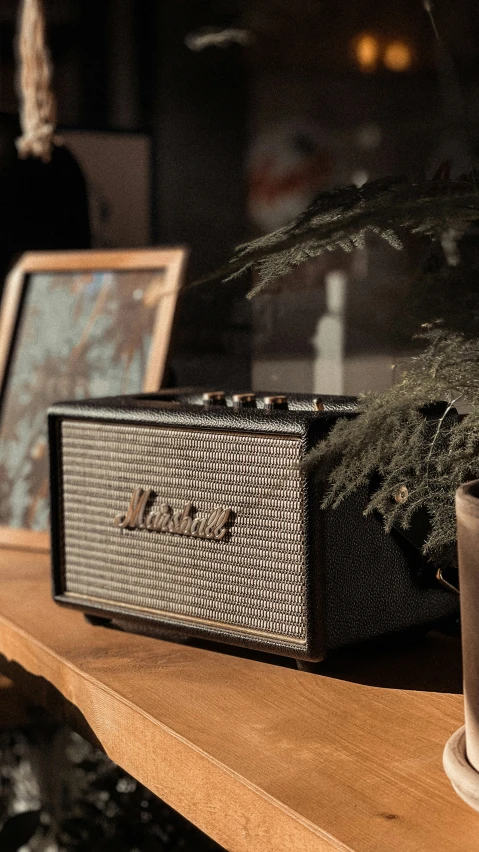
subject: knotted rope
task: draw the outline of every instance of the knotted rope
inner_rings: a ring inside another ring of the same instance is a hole
[[[20,121],[23,135],[17,139],[16,144],[20,158],[35,156],[48,163],[51,159],[56,121],[56,103],[50,87],[51,79],[51,65],[49,53],[45,41],[45,20],[42,0],[23,0],[20,18],[20,28],[18,40],[19,72],[18,79],[20,103]]]

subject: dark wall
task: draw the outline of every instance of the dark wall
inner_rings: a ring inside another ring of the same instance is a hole
[[[158,4],[156,29],[159,34],[159,58],[152,113],[156,143],[157,207],[157,236],[162,244],[186,243],[191,249],[190,275],[193,279],[207,273],[225,262],[232,250],[245,236],[245,169],[247,134],[247,78],[241,48],[237,46],[194,52],[185,47],[185,36],[206,24],[219,22],[207,5],[189,1]],[[214,381],[212,358],[218,358],[218,373],[242,368],[234,377],[235,381],[248,384],[249,333],[248,307],[244,299],[245,286],[201,286],[186,292],[181,302],[175,337],[176,355],[190,358],[196,353],[203,355],[202,369],[208,372],[209,381]],[[223,383],[229,376],[218,376]]]
[[[49,44],[52,53],[59,125],[90,130],[144,131],[151,135],[153,153],[151,195],[153,242],[158,245],[186,245],[190,251],[189,282],[225,261],[235,246],[245,237],[245,185],[243,173],[245,165],[247,82],[241,48],[211,49],[196,54],[185,47],[185,35],[205,25],[226,23],[236,15],[235,3],[170,0],[45,0]],[[224,384],[228,379],[245,386],[249,385],[250,325],[248,306],[243,297],[245,288],[201,288],[186,289],[180,299],[172,345],[175,379],[182,383]],[[18,3],[8,0],[0,8],[0,54],[1,68],[0,111],[15,112],[13,40]]]

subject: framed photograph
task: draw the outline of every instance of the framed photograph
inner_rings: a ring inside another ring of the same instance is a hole
[[[49,484],[46,410],[55,401],[155,391],[161,387],[178,293],[182,283],[187,252],[183,248],[119,251],[88,251],[25,254],[13,269],[6,282],[0,317],[0,545],[37,549],[49,549]]]

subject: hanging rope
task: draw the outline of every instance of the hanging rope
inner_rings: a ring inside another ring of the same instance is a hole
[[[23,159],[29,156],[35,156],[48,163],[51,159],[56,121],[56,103],[50,87],[51,79],[51,65],[49,53],[45,41],[45,20],[42,0],[23,0],[20,18],[20,28],[18,40],[19,72],[18,79],[20,103],[20,119],[22,135],[16,142],[19,156]]]

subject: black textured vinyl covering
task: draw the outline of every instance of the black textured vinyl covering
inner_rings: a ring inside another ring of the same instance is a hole
[[[276,625],[273,637],[230,631],[224,620],[216,625],[210,619],[190,625],[179,624],[180,633],[306,659],[319,659],[327,650],[420,625],[427,625],[458,611],[458,598],[435,583],[433,572],[429,572],[429,583],[424,582],[423,562],[418,549],[398,535],[385,533],[381,520],[373,515],[363,516],[369,496],[366,488],[350,497],[334,510],[321,510],[321,483],[309,476],[303,479],[302,490],[298,490],[297,512],[306,533],[302,539],[305,591],[302,613],[305,641],[303,647],[288,647],[286,623],[283,637]],[[266,411],[260,394],[254,408],[233,409],[231,394],[226,395],[226,405],[201,405],[202,392],[193,390],[173,391],[138,396],[60,403],[49,409],[52,488],[52,551],[55,595],[59,602],[80,606],[86,611],[119,622],[124,618],[127,628],[157,634],[159,630],[179,626],[172,615],[152,611],[133,614],[120,603],[105,603],[101,607],[93,599],[95,584],[92,579],[92,602],[88,601],[88,587],[82,587],[83,600],[69,600],[65,593],[65,542],[61,436],[64,420],[89,421],[94,433],[96,424],[127,424],[124,434],[131,441],[136,429],[155,426],[162,430],[176,429],[185,436],[192,432],[209,434],[211,453],[218,465],[226,465],[226,484],[228,464],[236,471],[234,435],[238,435],[238,448],[261,436],[266,461],[247,451],[244,457],[244,481],[257,488],[259,474],[267,460],[268,441],[275,447],[275,437],[296,438],[300,458],[325,435],[339,416],[354,416],[355,402],[352,398],[323,397],[323,411],[317,412],[315,397],[288,395],[289,409]],[[239,569],[246,572],[249,553],[254,588],[255,552],[249,545],[248,533],[240,532],[244,537],[246,561]],[[264,550],[270,526],[266,501],[263,507],[264,540],[259,543]],[[207,476],[208,464],[203,457],[198,460],[199,475]],[[114,567],[115,561],[112,556],[110,569],[115,586]],[[152,478],[159,478],[159,466],[151,471]],[[178,457],[180,465],[182,438],[178,439]],[[223,502],[229,497],[227,489],[220,494]],[[95,577],[89,568],[84,577]],[[181,598],[181,582],[175,593]],[[188,461],[188,476],[194,459]],[[195,444],[201,453],[201,440]],[[239,524],[234,535],[244,528]],[[217,434],[218,448],[213,444]]]

